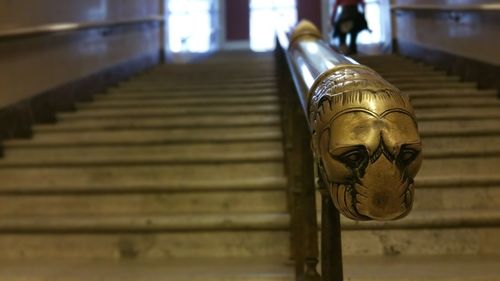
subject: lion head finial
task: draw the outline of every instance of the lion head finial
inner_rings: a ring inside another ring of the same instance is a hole
[[[313,134],[312,144],[314,154],[323,178],[327,183],[330,194],[338,210],[347,217],[358,220],[388,220],[400,218],[408,214],[412,207],[414,189],[413,180],[421,165],[421,143],[415,116],[407,96],[402,95],[399,90],[384,80],[372,70],[362,65],[340,65],[323,74],[311,89],[309,97],[309,119]]]

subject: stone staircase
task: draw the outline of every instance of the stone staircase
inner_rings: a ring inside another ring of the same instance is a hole
[[[76,112],[60,113],[56,124],[34,126],[34,139],[4,141],[5,157],[0,162],[0,281],[92,281],[102,280],[235,281],[281,281],[294,279],[293,267],[290,261],[289,217],[287,209],[279,107],[272,54],[237,53],[214,56],[199,63],[188,65],[162,65],[96,96],[93,102],[79,105]]]
[[[428,66],[402,57],[390,56],[356,57],[360,63],[368,65],[410,96],[415,109],[423,142],[424,163],[416,181],[415,207],[408,217],[394,222],[355,222],[343,219],[343,247],[345,280],[360,281],[421,281],[425,280],[488,281],[500,280],[500,103],[495,90],[477,90],[475,83],[463,82],[457,77],[449,76]]]
[[[96,96],[94,102],[79,104],[76,112],[60,113],[56,124],[34,126],[34,139],[4,142],[5,156],[0,163],[0,281],[95,281],[100,280],[141,281],[145,280],[192,281],[277,281],[294,280],[293,265],[290,261],[289,217],[287,210],[279,106],[271,54],[232,53],[215,55],[201,62],[188,65],[162,65]],[[425,158],[421,172],[416,179],[417,187],[414,210],[407,218],[393,222],[355,222],[343,219],[344,280],[357,281],[500,281],[500,103],[494,90],[476,90],[476,85],[398,56],[357,57],[360,62],[373,68],[412,97],[423,139]]]

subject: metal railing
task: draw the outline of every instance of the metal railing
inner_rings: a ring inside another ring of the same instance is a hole
[[[415,116],[408,98],[368,67],[359,64],[352,59],[335,52],[321,39],[321,34],[312,23],[303,20],[290,34],[278,33],[276,57],[283,113],[283,129],[285,137],[285,152],[286,168],[289,180],[289,203],[292,220],[292,255],[295,262],[295,269],[298,280],[313,281],[339,281],[343,280],[340,213],[353,220],[392,220],[402,218],[410,212],[413,200],[413,179],[419,170],[421,162],[421,144]],[[318,231],[315,197],[317,189],[321,195],[321,260],[319,260]],[[321,261],[321,277],[315,267]]]
[[[0,40],[16,39],[20,38],[40,36],[60,34],[92,29],[110,28],[146,23],[163,22],[163,16],[159,15],[150,16],[141,18],[125,20],[109,21],[83,22],[65,22],[53,23],[35,26],[15,28],[4,30],[0,30]]]

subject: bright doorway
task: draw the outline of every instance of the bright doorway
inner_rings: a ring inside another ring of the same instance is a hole
[[[250,48],[254,51],[268,51],[274,49],[275,45],[275,30],[277,26],[290,26],[296,24],[297,20],[296,0],[250,0]]]
[[[167,0],[167,5],[166,10],[168,43],[167,48],[169,52],[177,53],[181,52],[196,53],[207,52],[215,48],[218,34],[217,30],[219,9],[218,5],[218,1],[212,0]]]

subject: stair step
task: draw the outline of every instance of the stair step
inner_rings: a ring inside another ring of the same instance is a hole
[[[153,77],[147,76],[135,78],[135,79],[120,83],[120,85],[148,86],[153,84],[168,85],[192,85],[194,82],[192,78],[187,75],[183,77],[179,77],[175,80],[157,77]],[[277,81],[276,76],[245,77],[241,77],[231,78],[223,77],[223,79],[217,76],[205,76],[202,84],[218,84],[222,82],[230,82],[231,84],[242,83],[276,83]]]
[[[78,104],[76,108],[84,110],[87,109],[108,108],[133,109],[131,108],[152,107],[179,106],[229,106],[246,104],[247,105],[251,105],[270,104],[278,102],[278,97],[269,95],[267,96],[247,97],[243,96],[227,97],[212,97],[208,99],[205,97],[195,97],[179,99],[157,99],[137,101],[131,100],[122,100],[100,101],[97,103],[90,103]]]
[[[131,130],[67,132],[53,132],[36,135],[32,140],[10,140],[3,143],[6,148],[13,147],[59,146],[120,145],[153,145],[179,143],[189,144],[190,143],[216,143],[239,142],[272,141],[281,140],[282,134],[278,126],[260,126],[262,127],[234,128],[203,128],[199,129],[193,128],[164,130],[160,129],[156,130],[147,129],[130,131]]]
[[[4,152],[4,157],[0,162],[0,167],[31,165],[38,165],[42,166],[59,165],[65,166],[74,165],[128,165],[183,163],[210,163],[214,164],[228,162],[281,162],[283,157],[282,145],[280,141],[272,142],[251,142],[207,144],[193,144],[187,145],[181,144],[141,146],[125,146],[71,147],[53,147],[49,149],[41,147],[10,147]]]
[[[134,119],[128,118],[121,119],[117,118],[97,119],[68,119],[55,124],[43,125],[35,125],[33,129],[34,133],[63,132],[74,131],[97,130],[108,130],[106,131],[117,130],[164,129],[201,128],[226,128],[272,126],[279,126],[281,123],[280,116],[276,113],[264,113],[260,114],[251,114],[237,115],[230,118],[226,116],[214,115],[179,116],[163,117],[141,118]]]
[[[389,256],[402,256],[423,255],[432,256],[455,255],[500,255],[500,227],[493,227],[489,226],[481,227],[475,226],[462,228],[408,229],[376,230],[344,230],[342,237],[342,251],[344,255]]]
[[[421,99],[413,99],[411,103],[415,109],[428,108],[440,108],[445,107],[449,108],[454,107],[467,107],[471,108],[484,107],[493,107],[500,111],[500,100],[494,97],[477,97],[473,98],[453,97],[443,98]]]
[[[139,86],[129,85],[120,85],[118,89],[123,92],[136,91],[140,91],[144,90],[149,91],[153,90],[170,91],[181,90],[185,89],[202,91],[205,90],[226,89],[230,89],[234,91],[238,91],[240,89],[255,89],[272,88],[276,88],[276,84],[271,82],[251,83],[230,83],[224,80],[219,84],[205,84],[202,82],[198,82],[197,84],[185,85],[170,85],[152,84],[147,86],[137,85]]]
[[[0,268],[0,281],[61,281],[65,280],[78,281],[162,281],[166,280],[173,281],[289,281],[295,278],[293,268],[287,260],[283,258],[186,258],[184,259],[162,259],[132,262],[107,260],[91,261],[82,261],[50,259],[26,260],[21,263],[19,261],[3,262]]]
[[[411,71],[433,71],[435,68],[432,66],[421,64],[402,61],[404,62],[395,62],[388,64],[370,64],[370,67],[374,69],[375,71],[380,72],[388,72],[393,71],[397,72],[398,70]]]
[[[181,164],[159,165],[83,167],[50,167],[0,168],[0,175],[1,179],[0,192],[9,193],[36,192],[88,192],[135,191],[142,190],[148,192],[162,190],[207,190],[214,189],[218,190],[237,189],[270,189],[283,188],[285,181],[283,174],[283,164],[270,162],[257,164],[249,163],[223,163],[215,165],[205,164]]]
[[[437,213],[439,213],[443,210],[462,210],[471,211],[483,209],[487,209],[500,210],[500,185],[492,186],[478,186],[446,187],[417,187],[415,194],[415,200],[413,206],[413,210],[432,210]]]
[[[458,82],[461,80],[460,77],[456,76],[443,76],[435,75],[437,76],[423,77],[389,77],[385,79],[389,81],[389,82],[397,85],[399,83],[412,83],[421,82],[423,83],[440,81],[443,82]]]
[[[283,213],[287,211],[285,190],[231,190],[222,191],[213,190],[192,192],[188,191],[172,192],[148,192],[111,193],[59,194],[38,194],[4,195],[0,197],[0,217],[8,219],[15,217],[30,217],[43,218],[62,215],[70,217],[93,216],[136,216],[140,215],[156,217],[181,214],[186,215],[227,213],[240,214]]]
[[[439,157],[444,158],[454,157],[453,158],[459,157],[462,155],[466,156],[489,157],[497,156],[500,149],[500,135],[478,136],[459,137],[451,135],[453,136],[428,137],[423,139],[423,153],[424,157],[437,158]]]
[[[89,183],[72,182],[54,183],[59,181],[50,182],[46,180],[42,182],[35,182],[31,180],[27,180],[27,182],[13,182],[7,185],[5,184],[0,185],[0,194],[8,195],[15,194],[66,194],[97,193],[105,193],[142,192],[146,193],[166,191],[171,192],[217,191],[240,190],[281,190],[285,188],[287,183],[285,177],[273,177],[245,178],[234,179],[198,180],[191,179],[182,181],[178,180],[170,181],[163,183],[156,181],[147,180],[141,181],[108,183],[94,180]]]
[[[409,95],[412,101],[420,99],[428,99],[449,97],[450,98],[461,97],[473,99],[477,98],[486,97],[496,98],[498,93],[494,90],[488,90],[466,89],[455,89],[451,90],[441,89],[437,89],[435,90],[420,90],[406,91],[403,93]]]
[[[27,167],[43,167],[74,166],[78,167],[89,166],[107,166],[111,165],[118,166],[147,165],[156,164],[156,165],[179,164],[210,164],[233,163],[254,163],[273,162],[282,163],[283,159],[283,151],[242,152],[229,154],[225,155],[221,153],[200,153],[196,155],[170,154],[160,153],[162,154],[145,154],[140,146],[140,152],[136,149],[136,154],[129,154],[127,150],[123,150],[121,155],[117,153],[92,154],[80,157],[74,156],[70,157],[66,155],[61,156],[55,155],[40,159],[29,157],[25,158],[9,159],[0,162],[0,168]],[[81,149],[73,149],[75,153],[82,153]],[[112,147],[107,149],[112,150]]]
[[[424,138],[422,141],[424,149],[423,150],[424,160],[438,158],[455,158],[478,157],[475,159],[483,157],[495,157],[500,155],[500,136],[496,135],[497,136],[477,136],[461,137],[455,136]]]
[[[438,187],[449,188],[456,188],[472,186],[479,186],[483,187],[496,186],[500,185],[500,175],[485,175],[479,176],[473,175],[448,175],[446,176],[417,176],[415,182],[417,188]],[[450,178],[452,176],[455,178]]]
[[[271,213],[231,214],[225,213],[205,214],[146,215],[137,216],[139,215],[105,216],[101,215],[95,216],[47,216],[40,220],[40,217],[21,216],[9,217],[3,217],[0,221],[0,233],[5,232],[29,232],[30,234],[39,233],[83,233],[88,232],[97,233],[116,232],[114,233],[158,232],[184,231],[188,232],[197,231],[225,231],[229,230],[244,231],[269,230],[288,230],[290,222],[288,213]]]
[[[477,209],[471,210],[463,209],[455,210],[457,209],[449,210],[440,209],[438,210],[413,210],[407,217],[394,221],[385,222],[377,221],[354,221],[341,216],[342,230],[381,230],[404,229],[427,229],[460,228],[483,227],[497,227],[500,234],[500,209]]]
[[[384,257],[374,256],[348,256],[344,257],[344,276],[345,280],[354,281],[478,281],[482,280],[495,281],[500,281],[500,256],[482,255],[484,256],[466,255],[456,255],[434,256],[423,255],[411,256],[402,256],[397,255]]]
[[[36,259],[65,259],[83,261],[110,260],[134,262],[141,260],[159,259],[190,258],[271,258],[285,259],[289,257],[290,239],[288,230],[221,230],[179,231],[117,232],[111,231],[99,233],[89,229],[89,231],[78,233],[67,232],[57,233],[52,232],[30,233],[0,233],[0,246],[3,250],[0,254],[0,260],[16,260],[20,263],[25,260]]]
[[[426,137],[431,136],[435,137],[438,136],[466,136],[489,135],[500,135],[500,122],[494,119],[492,120],[485,119],[487,120],[468,120],[446,121],[425,121],[419,122],[419,131],[422,137]]]
[[[94,99],[98,101],[105,100],[123,100],[127,99],[134,100],[161,99],[165,99],[169,100],[174,99],[197,98],[195,97],[203,98],[232,97],[230,98],[247,97],[255,97],[273,95],[277,95],[278,90],[274,88],[264,88],[262,89],[240,89],[236,91],[232,89],[208,90],[191,90],[187,89],[171,91],[148,90],[124,92],[117,89],[108,89],[105,94],[95,95]]]
[[[377,73],[383,77],[387,77],[386,80],[390,77],[409,77],[418,76],[416,77],[423,76],[447,76],[446,72],[437,70],[426,70],[398,69],[396,70],[392,69],[386,69],[382,70],[376,70]]]
[[[450,179],[465,176],[474,176],[474,178],[496,178],[500,179],[500,157],[476,158],[463,157],[465,158],[427,159],[423,162],[420,172],[417,176],[417,181],[420,177],[423,178],[441,176],[446,176]]]
[[[140,117],[144,118],[161,117],[204,115],[208,115],[229,116],[251,114],[279,113],[280,109],[278,105],[272,104],[267,104],[265,105],[235,105],[230,107],[226,106],[213,106],[209,107],[189,106],[177,107],[179,106],[149,107],[145,107],[132,110],[114,109],[88,109],[74,113],[61,113],[56,116],[60,120],[76,119],[89,118],[109,118],[113,117],[118,118],[136,118]]]
[[[395,86],[403,91],[432,89],[462,89],[466,88],[470,89],[474,89],[478,86],[477,85],[476,83],[468,82],[446,82],[448,83],[440,82],[428,82],[424,83],[399,83],[395,85]]]
[[[467,107],[449,108],[445,107],[439,108],[419,108],[415,110],[416,115],[418,120],[420,121],[433,120],[431,121],[444,120],[453,120],[451,121],[460,120],[489,119],[494,119],[500,118],[500,109],[496,107],[472,108]]]
[[[343,231],[342,242],[343,253],[346,257],[350,255],[379,256],[401,256],[424,255],[432,256],[453,255],[500,255],[500,240],[496,239],[500,236],[500,213],[499,209],[489,210],[443,210],[415,210],[406,218],[391,222],[355,222],[341,218]]]

